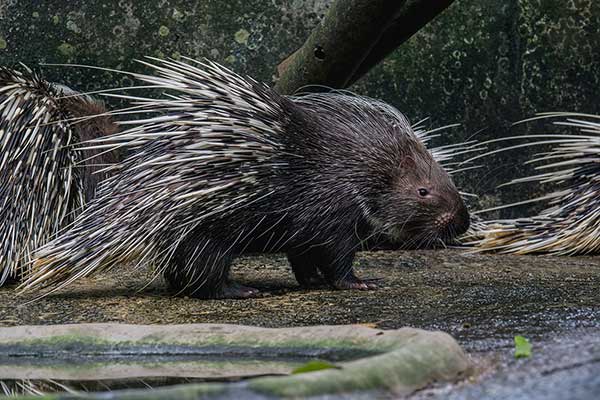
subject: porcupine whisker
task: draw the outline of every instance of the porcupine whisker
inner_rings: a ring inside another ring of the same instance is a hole
[[[455,149],[469,149],[474,147],[479,146],[479,141],[475,140],[465,140],[465,141],[457,143],[451,143],[434,147],[438,152],[443,151],[455,151]]]
[[[462,125],[458,123],[454,123],[456,124],[451,124],[443,126],[438,127],[430,130],[423,130],[421,134],[423,138],[430,138],[434,133],[447,130],[452,128],[459,127]],[[418,123],[413,125],[412,127],[416,130],[420,128],[419,124],[420,122]],[[425,122],[428,118],[424,120],[421,121]]]
[[[436,161],[444,162],[448,160],[454,159],[455,157],[460,155],[483,151],[488,148],[484,146],[480,146],[477,143],[472,145],[467,144],[463,146],[463,143],[460,143],[459,145],[447,148],[437,147],[432,148],[431,152],[436,155]],[[445,165],[455,165],[460,163],[460,161],[456,161],[451,163],[445,163]]]
[[[483,151],[488,148],[484,146],[479,146],[479,144],[475,144],[477,145],[472,145],[464,147],[459,147],[452,149],[443,149],[444,152],[442,154],[444,157],[453,158],[457,156],[470,153]],[[457,164],[466,163],[472,161],[464,161],[462,162],[457,162]],[[433,148],[432,151],[435,152],[439,149],[437,148]]]

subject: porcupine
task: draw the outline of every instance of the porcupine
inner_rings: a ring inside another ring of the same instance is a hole
[[[64,86],[49,83],[24,65],[22,73],[5,67],[0,68],[0,238],[2,245],[0,256],[0,284],[17,279],[20,267],[28,265],[31,252],[47,242],[61,229],[67,226],[84,203],[90,200],[99,180],[103,178],[103,173],[93,174],[100,167],[91,165],[83,166],[77,164],[99,152],[95,150],[75,151],[70,145],[80,140],[89,140],[105,134],[115,134],[116,128],[109,115],[88,119],[87,116],[106,113],[103,104],[86,96],[81,96]],[[108,152],[99,156],[94,162],[116,162],[115,152]]]
[[[598,156],[600,149],[600,116],[571,113],[546,113],[528,120],[551,118],[560,120],[553,122],[557,125],[579,129],[579,133],[574,134],[564,133],[538,134],[497,139],[501,141],[519,139],[534,139],[536,140],[508,147],[510,149],[528,146],[555,145],[550,151],[536,155],[529,163],[537,164],[536,169],[545,172],[532,176],[514,179],[507,184],[532,183],[552,184],[556,190],[540,197],[500,207],[505,208],[526,203],[541,202],[547,206],[539,214],[524,218],[486,221],[477,231],[472,242],[479,250],[519,254],[548,253],[560,255],[597,254],[600,249],[600,204],[597,199],[600,188],[600,163]],[[502,149],[494,152],[506,151]]]
[[[101,183],[96,196],[70,229],[38,252],[33,273],[21,288],[27,291],[60,282],[59,288],[80,277],[133,260],[140,264],[151,261],[175,292],[202,298],[247,297],[258,292],[229,280],[231,260],[247,252],[286,252],[298,283],[306,286],[322,279],[339,289],[372,289],[377,284],[359,279],[353,272],[353,259],[362,239],[381,232],[405,241],[431,241],[453,237],[467,230],[469,223],[468,211],[448,174],[433,158],[400,112],[383,102],[341,94],[315,94],[299,97],[283,97],[264,85],[211,62],[150,59],[156,64],[143,63],[157,71],[154,76],[134,74],[139,80],[170,92],[159,100],[133,97],[142,111],[158,115],[131,122],[132,127],[108,139],[96,141],[97,146],[135,149],[132,155],[113,168],[114,175]]]

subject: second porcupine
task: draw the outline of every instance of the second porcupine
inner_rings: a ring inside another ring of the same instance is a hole
[[[71,229],[38,251],[34,272],[22,287],[27,290],[61,282],[61,286],[90,273],[133,260],[153,263],[175,292],[203,298],[248,297],[258,292],[228,279],[231,260],[247,252],[286,252],[297,281],[308,286],[321,278],[339,289],[370,289],[376,286],[355,276],[352,263],[362,240],[381,233],[406,242],[430,242],[454,237],[468,230],[469,214],[449,175],[434,159],[401,113],[385,103],[360,97],[337,94],[315,94],[302,97],[284,97],[252,79],[238,75],[214,63],[155,60],[156,76],[136,75],[138,79],[171,92],[160,100],[135,98],[143,111],[159,115],[132,122],[133,127],[111,138],[112,146],[136,149],[99,188],[97,195]]]
[[[98,183],[106,174],[96,173],[101,167],[90,164],[86,160],[93,157],[95,164],[115,163],[119,156],[111,151],[106,152],[94,149],[80,151],[73,149],[72,144],[115,133],[117,128],[102,103],[62,85],[48,82],[35,72],[23,65],[21,71],[0,67],[0,285],[18,280],[21,274],[26,273],[33,250],[54,238],[58,232],[68,226],[84,204],[91,199]]]

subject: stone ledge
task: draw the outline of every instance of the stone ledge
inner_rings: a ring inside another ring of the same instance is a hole
[[[63,364],[56,362],[56,368],[45,364],[42,369],[46,379],[96,379],[116,373],[111,367],[117,357],[128,372],[137,371],[142,376],[175,373],[169,367],[163,368],[156,362],[149,366],[135,359],[136,355],[148,355],[148,349],[165,357],[169,353],[175,355],[196,350],[196,354],[221,351],[221,357],[230,363],[250,358],[260,359],[270,352],[276,355],[287,349],[287,357],[305,358],[309,356],[335,360],[341,358],[346,361],[334,363],[339,367],[301,374],[289,375],[294,363],[278,365],[276,373],[286,375],[255,378],[235,383],[208,383],[167,387],[151,390],[111,391],[111,398],[214,398],[229,393],[244,394],[256,396],[298,397],[368,391],[392,391],[396,394],[406,395],[435,381],[455,380],[466,375],[471,369],[470,361],[455,340],[446,333],[407,328],[387,331],[354,325],[289,328],[266,328],[221,324],[160,325],[83,324],[77,325],[28,326],[0,328],[0,346],[3,350],[0,362],[0,379],[30,379],[36,376],[36,367],[22,368],[23,357],[30,356],[41,350],[45,351],[44,356],[54,360],[86,356],[87,362],[99,356],[99,361],[93,362],[93,368],[78,368],[73,363]],[[50,398],[79,398],[76,394],[51,394]],[[86,398],[94,398],[92,394],[80,394]],[[19,371],[27,371],[27,375],[19,376]],[[327,357],[322,357],[323,350],[327,350]],[[356,357],[348,359],[353,352]]]

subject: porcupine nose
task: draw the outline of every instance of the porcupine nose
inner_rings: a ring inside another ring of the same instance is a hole
[[[470,225],[470,217],[466,207],[461,207],[460,209],[450,212],[443,212],[436,220],[436,224],[440,232],[443,232],[443,236],[450,238],[458,236],[466,232]]]

